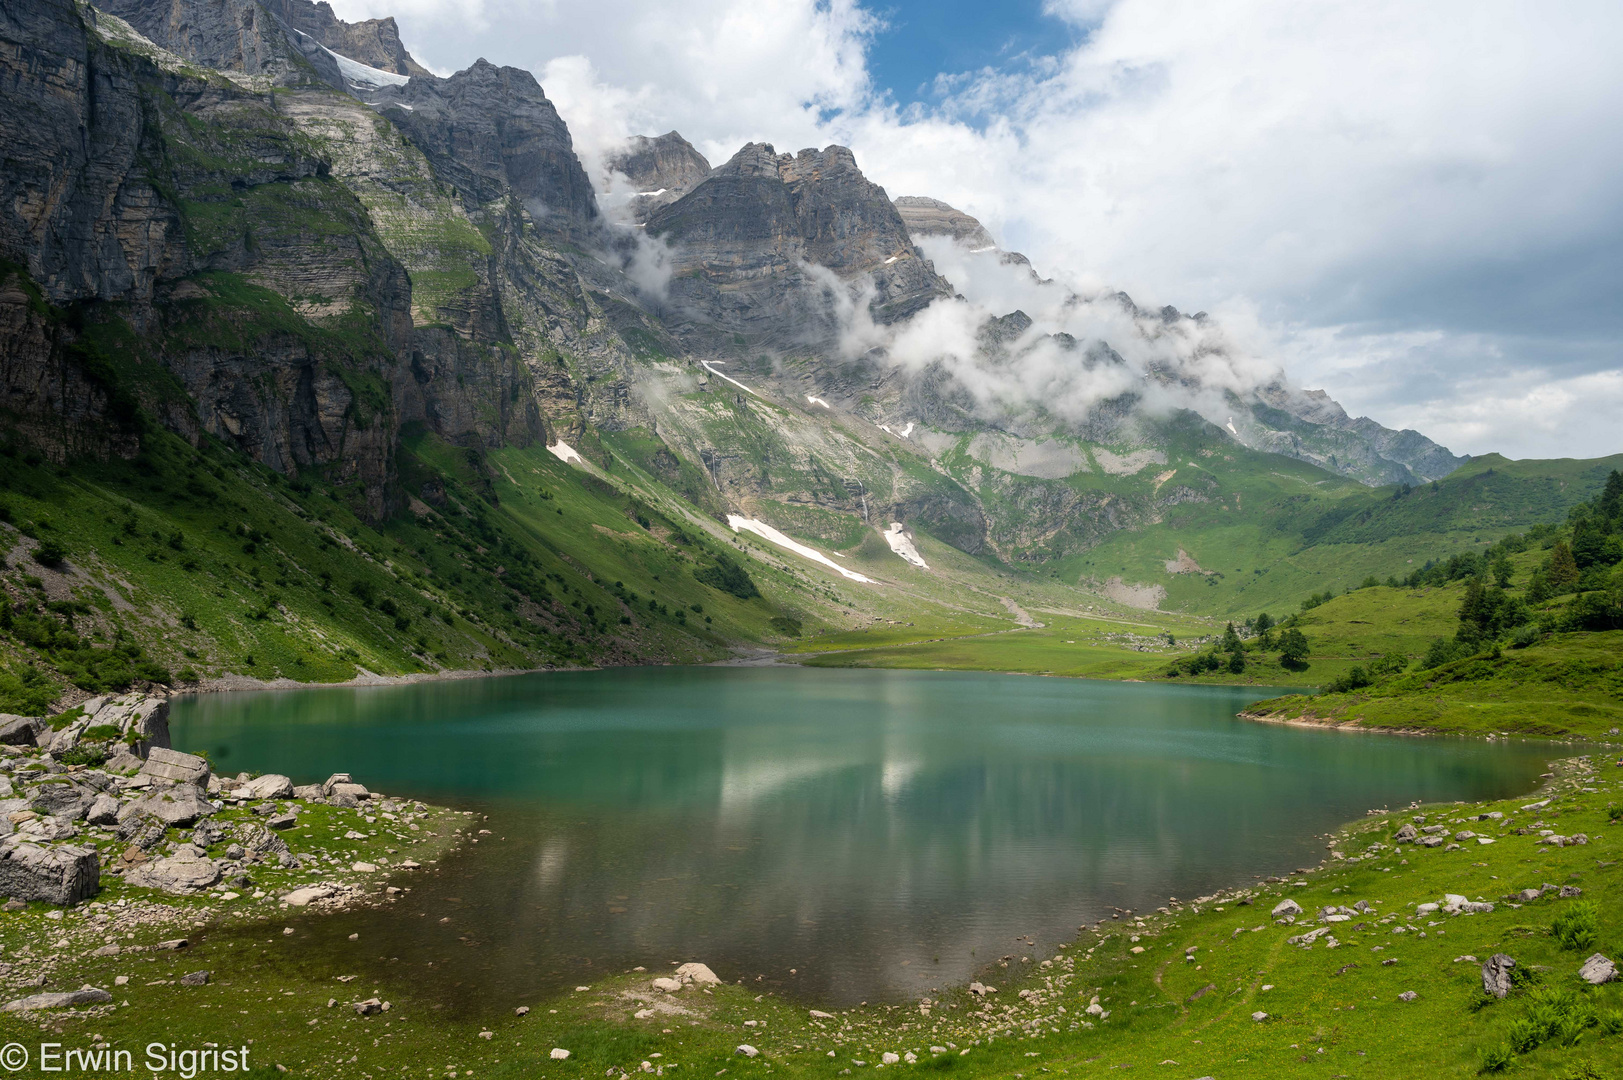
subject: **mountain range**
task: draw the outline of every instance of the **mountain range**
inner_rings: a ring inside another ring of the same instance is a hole
[[[441,451],[465,454],[488,487],[498,451],[541,452],[611,498],[662,504],[674,527],[727,538],[729,519],[808,543],[851,549],[884,536],[897,573],[917,571],[901,540],[926,536],[986,565],[1095,583],[1092,554],[1198,509],[1232,505],[1220,462],[1265,480],[1266,500],[1337,499],[1377,486],[1440,482],[1469,462],[1414,431],[1393,431],[1292,383],[1275,362],[1245,353],[1209,315],[1143,308],[1119,291],[1082,296],[1041,275],[972,216],[927,196],[890,197],[841,145],[786,153],[756,141],[715,167],[677,132],[633,139],[593,177],[576,154],[567,123],[530,73],[481,61],[443,78],[410,57],[391,18],[348,23],[308,0],[27,0],[0,11],[4,108],[0,110],[0,403],[11,443],[71,471],[84,463],[138,463],[164,440],[233,454],[302,490],[315,485],[367,529],[454,510]]]

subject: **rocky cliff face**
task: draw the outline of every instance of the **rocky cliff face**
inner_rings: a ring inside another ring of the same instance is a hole
[[[912,235],[946,235],[972,249],[992,248],[996,246],[994,239],[977,219],[941,201],[929,197],[903,196],[895,199],[895,206]]]
[[[648,232],[673,246],[676,274],[671,293],[681,302],[722,327],[784,342],[825,340],[839,329],[830,294],[854,284],[872,289],[866,301],[875,318],[883,322],[904,318],[951,291],[913,244],[904,222],[881,188],[864,178],[850,150],[837,146],[780,156],[769,144],[750,143],[678,201],[657,211],[648,221]]]
[[[635,136],[621,152],[604,162],[610,172],[620,174],[629,188],[625,210],[626,217],[632,222],[643,223],[659,208],[674,202],[702,182],[711,171],[710,163],[675,130],[654,138]]]
[[[448,79],[414,78],[403,86],[381,86],[370,102],[412,141],[432,163],[438,176],[456,188],[469,210],[480,210],[493,201],[510,196],[521,202],[538,224],[564,232],[581,231],[598,217],[590,181],[574,152],[569,130],[532,75],[519,69],[496,66],[482,60]]]
[[[305,0],[259,0],[262,6],[281,20],[285,26],[309,36],[325,48],[373,68],[403,76],[433,76],[410,56],[400,39],[397,25],[392,17],[349,23],[337,18],[328,2],[310,3]]]

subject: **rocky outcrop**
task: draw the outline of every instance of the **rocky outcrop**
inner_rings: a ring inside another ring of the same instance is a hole
[[[879,322],[908,317],[951,290],[914,246],[904,222],[881,188],[864,178],[850,150],[839,146],[779,156],[770,144],[752,142],[680,200],[657,211],[647,222],[648,233],[666,240],[674,248],[672,297],[725,328],[784,340],[826,339],[837,332],[848,297],[834,294],[871,289],[867,307]]]
[[[909,232],[915,237],[926,235],[946,235],[974,250],[996,248],[995,241],[979,220],[941,201],[932,198],[916,196],[902,196],[893,201]]]
[[[286,25],[273,13],[274,7],[291,8],[298,6],[298,0],[287,0],[275,5],[262,5],[256,0],[211,0],[205,4],[190,0],[101,0],[96,7],[123,20],[155,45],[179,57],[205,67],[263,77],[280,84],[291,85],[318,80],[341,86],[337,64],[321,54],[313,61],[291,41]]]
[[[415,61],[401,42],[397,25],[392,17],[349,23],[337,18],[328,2],[310,3],[306,0],[260,0],[260,4],[290,28],[308,36],[327,49],[365,65],[402,76],[433,76],[430,72]]]
[[[706,178],[712,170],[709,162],[675,130],[657,137],[635,136],[621,152],[610,157],[605,163],[608,169],[624,177],[631,192],[625,211],[631,221],[644,224],[656,210],[681,198]]]
[[[99,858],[94,848],[66,845],[48,848],[31,842],[21,836],[13,835],[0,840],[0,895],[24,901],[38,901],[59,905],[71,905],[92,897],[99,888],[100,874]]]
[[[1323,390],[1300,390],[1277,381],[1260,388],[1247,413],[1236,418],[1239,440],[1254,448],[1298,458],[1372,485],[1403,483],[1416,484],[1442,478],[1468,461],[1413,430],[1391,431],[1367,417],[1352,418]]]
[[[382,86],[372,103],[427,156],[439,178],[455,186],[469,210],[480,211],[489,203],[511,196],[524,205],[538,225],[567,233],[580,231],[597,218],[595,198],[588,177],[575,154],[569,130],[531,73],[519,69],[496,66],[482,59],[447,79],[414,78],[403,86]]]

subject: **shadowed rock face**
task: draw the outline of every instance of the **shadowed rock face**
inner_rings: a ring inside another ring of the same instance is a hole
[[[570,231],[597,218],[596,200],[585,172],[575,155],[568,128],[531,74],[513,67],[498,67],[482,59],[448,79],[415,77],[403,86],[379,88],[373,104],[410,138],[429,159],[439,177],[455,186],[470,209],[482,209],[485,204],[511,194],[525,204],[538,224]]]
[[[895,206],[913,236],[936,235],[947,235],[973,249],[995,247],[995,241],[976,218],[936,199],[916,196],[902,196],[895,199]]]
[[[310,58],[292,41],[283,23],[255,0],[213,0],[204,4],[191,0],[104,0],[97,7],[124,20],[153,43],[185,59],[206,67],[268,77],[283,86],[319,79],[341,87],[336,61],[323,54]],[[292,0],[284,0],[281,6],[292,7]]]
[[[399,75],[426,76],[432,75],[411,57],[401,42],[397,26],[393,17],[349,23],[337,18],[328,2],[310,3],[305,0],[261,0],[262,6],[273,13],[289,27],[310,36],[327,49],[372,67]]]
[[[631,221],[644,222],[658,209],[681,198],[706,178],[711,170],[709,162],[675,130],[654,138],[634,136],[625,149],[606,163],[610,169],[625,176],[636,194],[629,205]]]
[[[648,232],[669,242],[675,251],[672,295],[728,329],[784,335],[792,324],[808,329],[813,337],[834,331],[827,289],[867,278],[873,290],[869,311],[881,322],[909,316],[951,290],[914,246],[907,227],[881,187],[865,179],[849,149],[838,146],[779,156],[770,144],[752,142],[680,200],[657,211],[648,221]],[[809,270],[808,263],[826,269],[828,276]]]

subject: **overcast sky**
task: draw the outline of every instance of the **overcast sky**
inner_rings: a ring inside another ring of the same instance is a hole
[[[482,57],[535,71],[589,160],[629,134],[680,130],[717,165],[751,139],[788,151],[841,142],[891,195],[930,194],[977,215],[1005,247],[1026,252],[1043,271],[1084,286],[1119,285],[1144,305],[1208,311],[1258,330],[1291,378],[1391,427],[1414,427],[1456,451],[1528,458],[1623,453],[1623,5],[1614,0],[1303,3],[1299,0],[1058,0],[996,4],[923,0],[860,5],[849,0],[593,0],[334,0],[346,19],[393,14],[416,58],[446,74]]]

